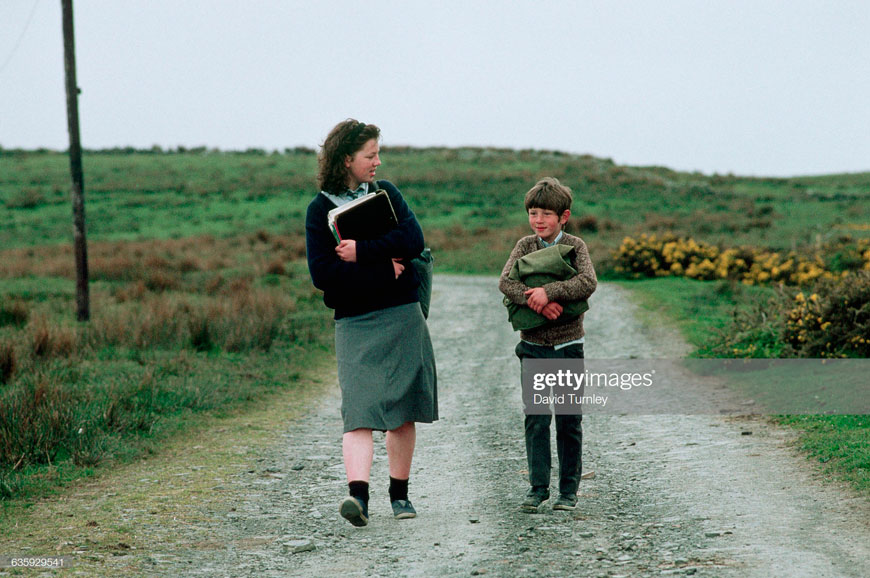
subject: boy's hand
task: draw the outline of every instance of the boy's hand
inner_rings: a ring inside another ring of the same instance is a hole
[[[356,241],[351,239],[352,240],[342,240],[335,249],[335,252],[342,261],[351,262],[357,262]]]
[[[528,306],[537,313],[541,314],[544,308],[549,302],[548,298],[545,291],[542,287],[537,287],[523,292],[526,297]]]
[[[548,320],[553,321],[557,319],[563,313],[563,308],[558,302],[552,301],[545,306],[541,312]]]

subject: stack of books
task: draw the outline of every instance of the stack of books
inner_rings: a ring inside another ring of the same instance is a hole
[[[350,239],[355,240],[369,240],[382,236],[397,226],[398,222],[388,194],[385,190],[380,189],[335,208],[328,212],[328,224],[337,242]]]

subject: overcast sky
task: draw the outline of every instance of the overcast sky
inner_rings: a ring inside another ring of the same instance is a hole
[[[82,141],[86,148],[204,146],[224,149],[317,147],[333,125],[349,116],[381,126],[384,145],[470,145],[563,150],[611,158],[621,164],[666,166],[680,170],[774,176],[870,171],[870,3],[865,0],[596,0],[292,1],[266,0],[74,0]],[[0,0],[0,146],[67,148],[60,0]]]

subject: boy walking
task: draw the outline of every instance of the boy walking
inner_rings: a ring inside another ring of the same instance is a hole
[[[525,196],[525,204],[533,234],[519,239],[506,263],[499,281],[499,289],[512,304],[528,308],[542,316],[541,325],[521,330],[519,343],[515,351],[521,362],[526,358],[539,359],[583,359],[583,314],[569,314],[566,307],[588,299],[596,288],[597,280],[585,243],[578,237],[565,233],[562,229],[569,219],[572,200],[571,190],[556,179],[548,177],[540,180]],[[551,414],[525,415],[525,438],[530,487],[522,506],[524,510],[534,511],[550,497],[550,473],[551,465],[550,430]],[[559,496],[552,506],[557,510],[573,510],[576,506],[581,469],[582,415],[557,415],[555,416],[557,453],[559,462]],[[572,276],[536,287],[527,286],[512,273],[516,262],[531,253],[557,245],[568,245],[573,251],[561,251],[571,258]]]

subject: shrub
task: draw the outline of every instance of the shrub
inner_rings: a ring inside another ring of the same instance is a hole
[[[738,300],[739,306],[735,309],[730,324],[718,332],[718,336],[701,349],[700,355],[727,358],[790,358],[796,355],[794,349],[783,338],[786,314],[792,298],[783,291],[777,291],[765,300],[751,300],[744,296]]]
[[[795,296],[785,324],[784,339],[803,357],[852,357],[863,358],[870,357],[870,272],[862,271],[847,276],[839,281],[828,280],[819,284],[814,292],[808,296],[801,292]]]
[[[673,235],[658,236],[642,234],[639,238],[625,237],[622,243],[613,255],[615,271],[636,278],[640,277],[675,276],[688,276],[696,278],[714,278],[712,260],[718,258],[719,252],[715,247],[689,239],[678,238]],[[690,267],[692,274],[687,274]]]
[[[835,274],[826,270],[824,263],[818,255],[808,259],[792,252],[786,255],[752,247],[721,249],[690,238],[678,238],[672,235],[658,236],[642,234],[638,239],[626,237],[618,249],[613,253],[614,269],[617,273],[632,277],[684,276],[700,280],[729,279],[750,285],[776,282],[791,285],[808,285],[819,279],[825,278],[834,279]]]

